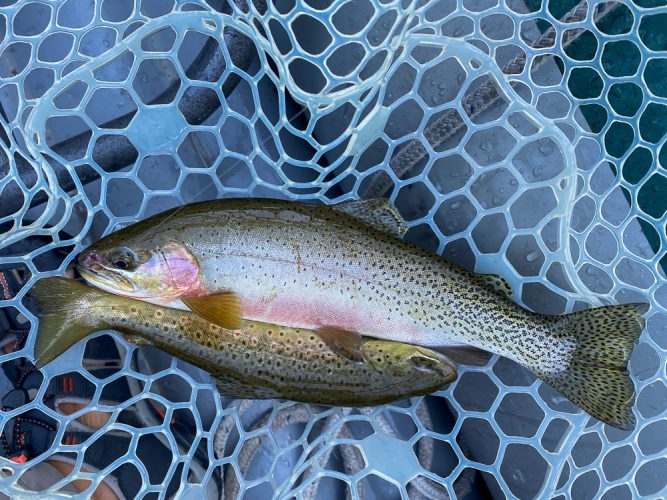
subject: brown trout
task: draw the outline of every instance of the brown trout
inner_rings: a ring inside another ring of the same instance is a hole
[[[560,316],[545,316],[526,311],[510,299],[501,289],[506,287],[501,277],[471,273],[400,238],[406,230],[396,210],[384,200],[353,201],[333,206],[310,205],[287,201],[255,199],[233,199],[205,202],[173,209],[125,228],[100,240],[79,256],[79,268],[86,281],[106,291],[176,308],[189,309],[221,326],[236,327],[241,318],[313,330],[351,360],[359,357],[359,335],[436,348],[458,363],[485,364],[489,351],[520,363],[592,415],[609,424],[624,428],[633,426],[634,385],[626,370],[630,353],[643,328],[645,304],[611,306]]]
[[[374,339],[361,339],[361,361],[352,361],[332,350],[319,337],[317,332],[250,321],[246,321],[236,330],[223,329],[193,313],[121,297],[68,279],[55,277],[37,281],[30,292],[39,309],[40,319],[34,355],[37,366],[43,366],[79,340],[96,331],[110,329],[118,331],[137,344],[151,344],[210,373],[224,396],[257,399],[282,398],[303,402],[343,406],[369,406],[433,392],[456,378],[456,369],[443,355],[421,347]]]

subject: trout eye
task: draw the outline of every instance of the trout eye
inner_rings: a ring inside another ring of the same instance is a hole
[[[118,269],[124,270],[131,269],[136,263],[136,255],[131,249],[127,248],[119,248],[111,255],[109,260],[112,266]]]

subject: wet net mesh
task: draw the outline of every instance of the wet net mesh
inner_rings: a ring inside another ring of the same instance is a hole
[[[57,422],[56,438],[48,451],[24,464],[1,461],[0,491],[26,495],[25,472],[53,454],[67,454],[75,463],[74,473],[49,486],[52,494],[75,479],[89,479],[89,492],[121,466],[131,468],[141,484],[138,494],[161,491],[172,481],[180,494],[298,498],[321,496],[437,498],[463,496],[481,485],[492,495],[523,498],[557,496],[621,498],[667,494],[666,269],[667,127],[667,11],[660,1],[414,0],[286,0],[227,3],[144,0],[85,0],[25,1],[0,0],[0,193],[1,265],[25,270],[30,279],[15,297],[5,296],[0,306],[23,314],[33,327],[25,347],[0,359],[30,358],[36,319],[24,301],[36,279],[62,273],[81,249],[109,232],[175,205],[222,197],[271,197],[336,202],[352,198],[389,197],[409,223],[407,238],[471,269],[501,274],[512,284],[516,301],[537,312],[558,314],[601,304],[651,300],[647,327],[629,365],[638,389],[636,430],[624,433],[596,422],[520,367],[496,357],[483,368],[461,368],[459,380],[434,395],[370,409],[336,409],[283,402],[234,401],[219,397],[207,376],[171,358],[129,344],[110,331],[122,352],[118,370],[102,380],[91,374],[82,358],[92,339],[79,344],[44,370],[45,380],[28,404],[0,412],[0,424],[34,409]],[[95,386],[91,403],[66,417],[44,403],[50,377],[75,371]],[[113,433],[129,436],[128,450],[96,472],[84,465],[87,451]],[[79,445],[62,440],[77,417],[96,410],[111,415],[106,424]],[[161,474],[149,473],[151,457],[137,451],[146,435],[155,435],[174,455]],[[138,428],[119,421],[119,414],[147,400],[162,407],[162,418]],[[132,397],[110,407],[103,390],[123,376],[132,381]],[[186,420],[192,435],[184,441],[172,428],[175,420]]]

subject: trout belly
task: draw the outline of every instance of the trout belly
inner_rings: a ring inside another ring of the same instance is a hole
[[[228,289],[236,292],[241,300],[243,318],[298,328],[316,329],[324,327],[333,327],[371,337],[420,345],[443,345],[457,342],[442,329],[442,320],[437,324],[429,324],[431,318],[437,317],[441,319],[448,308],[436,300],[418,297],[415,291],[395,277],[388,280],[377,280],[360,265],[350,265],[343,269],[332,261],[310,262],[292,254],[262,260],[247,256],[227,256],[223,264],[211,265],[206,273],[206,287],[215,291]]]

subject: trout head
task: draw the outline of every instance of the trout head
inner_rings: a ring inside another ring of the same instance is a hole
[[[373,339],[365,339],[363,351],[365,359],[379,372],[411,382],[414,388],[433,385],[438,386],[454,381],[457,377],[457,367],[447,358],[439,353],[423,347],[398,342],[384,341]]]
[[[179,242],[145,238],[119,238],[114,234],[101,240],[81,253],[78,258],[78,270],[87,282],[103,290],[120,295],[144,300],[159,304],[167,305],[183,296],[196,295],[200,285],[200,270],[197,260],[183,243]]]

